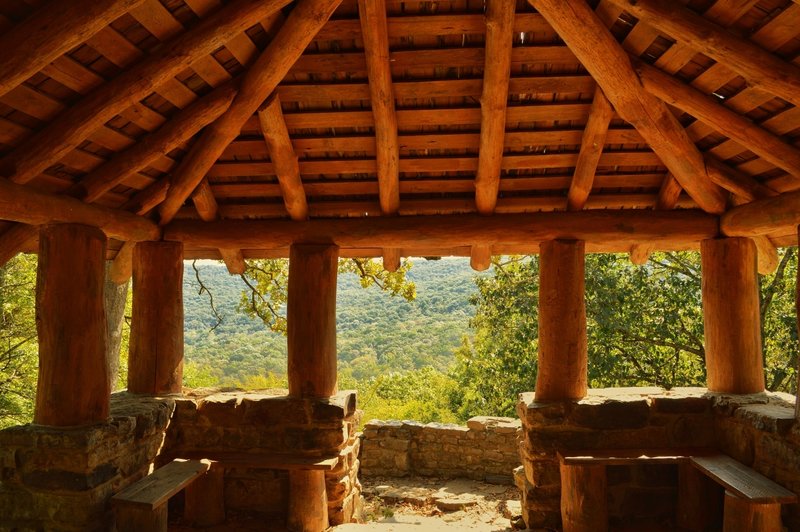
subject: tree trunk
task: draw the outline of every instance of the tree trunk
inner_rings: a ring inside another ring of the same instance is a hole
[[[120,360],[120,352],[124,319],[129,283],[117,284],[111,280],[109,274],[113,261],[106,261],[105,268],[104,297],[104,305],[107,323],[107,329],[106,342],[110,384],[112,390],[116,390],[119,376]]]

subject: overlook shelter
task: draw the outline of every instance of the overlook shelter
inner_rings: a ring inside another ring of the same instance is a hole
[[[339,257],[382,257],[385,269],[395,270],[404,256],[468,256],[476,271],[488,268],[493,254],[541,254],[539,371],[536,389],[520,416],[580,402],[588,394],[584,275],[584,253],[623,252],[640,265],[656,250],[700,250],[709,393],[730,396],[764,393],[757,274],[775,270],[778,246],[796,246],[800,217],[800,2],[788,0],[1,0],[0,13],[0,264],[21,252],[39,252],[37,308],[40,366],[34,424],[0,432],[0,529],[112,530],[112,498],[173,457],[204,465],[186,492],[187,511],[199,522],[219,521],[237,500],[231,469],[250,466],[278,472],[250,481],[278,486],[259,504],[274,505],[291,529],[314,531],[354,519],[358,504],[355,395],[337,391],[335,313],[336,262]],[[247,258],[290,257],[288,316],[288,395],[238,398],[235,402],[194,401],[181,394],[183,346],[182,260],[222,259],[231,273],[243,272]],[[110,396],[102,291],[106,259],[113,261],[110,276],[121,284],[133,276],[133,310],[127,394]],[[798,505],[748,504],[731,492],[725,502],[726,530],[800,530]],[[788,477],[749,458],[753,468],[800,494],[800,431],[797,420],[776,418]],[[574,530],[601,530],[604,502],[582,498],[573,504],[562,490],[560,517],[552,525]],[[536,504],[536,439],[528,434],[523,500],[529,527],[546,526]],[[603,465],[561,467],[561,487],[605,486]],[[149,516],[134,511],[117,527],[166,527],[166,504]],[[727,451],[742,436],[719,429],[705,444]]]

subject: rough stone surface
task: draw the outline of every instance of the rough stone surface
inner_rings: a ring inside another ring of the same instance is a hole
[[[533,393],[520,394],[517,411],[522,422],[523,440],[519,449],[523,465],[515,470],[515,482],[522,495],[521,514],[530,529],[558,529],[560,525],[560,474],[557,453],[562,450],[579,449],[596,449],[709,447],[718,449],[800,495],[800,424],[794,418],[794,398],[786,394],[768,393],[745,395],[712,394],[701,388],[679,388],[668,391],[657,388],[592,389],[582,401],[547,402],[537,403]],[[677,467],[673,466],[639,464],[632,466],[607,466],[610,526],[635,524],[644,528],[674,518],[677,493]],[[800,509],[790,504],[783,511],[784,525],[790,530],[800,530]]]
[[[361,470],[363,475],[397,477],[412,475],[447,478],[462,478],[512,484],[512,470],[520,464],[518,449],[521,433],[521,423],[511,418],[489,417],[474,417],[469,420],[466,426],[433,423],[425,424],[407,421],[371,421],[364,426],[361,454]]]

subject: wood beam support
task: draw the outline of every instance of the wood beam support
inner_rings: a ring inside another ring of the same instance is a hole
[[[682,110],[717,130],[759,156],[796,177],[800,183],[800,150],[772,133],[755,124],[745,117],[727,108],[716,99],[641,61],[634,59],[634,66],[645,89],[650,93],[666,103]]]
[[[539,325],[539,344],[538,369],[535,398],[538,401],[575,400],[585,397],[588,389],[588,358],[585,301],[585,244],[581,241],[553,240],[540,244]]]
[[[603,151],[609,126],[614,114],[614,110],[610,103],[603,93],[601,88],[597,86],[589,117],[583,135],[578,160],[568,193],[567,210],[582,210],[585,205],[591,191],[598,164]]]
[[[395,99],[390,66],[387,17],[385,0],[358,0],[358,7],[368,76],[372,111],[375,125],[377,175],[379,186],[379,199],[382,213],[386,215],[396,215],[399,208],[400,199],[399,186],[399,148],[397,118],[395,110]]]
[[[710,392],[745,394],[762,392],[764,388],[764,379],[760,321],[758,278],[756,268],[756,246],[749,238],[723,238],[703,241],[701,245],[702,271],[702,287],[707,375],[707,385]]]
[[[7,228],[0,236],[0,268],[15,256],[23,249],[25,249],[37,236],[40,229],[36,226],[16,223]]]
[[[125,284],[131,279],[133,268],[133,253],[136,243],[128,241],[124,243],[113,260],[108,272],[109,279],[115,284],[120,285]]]
[[[294,244],[290,249],[287,312],[288,372],[289,396],[304,398],[327,398],[337,393],[336,310],[336,293],[338,262],[338,247],[330,244]],[[289,472],[289,506],[287,522],[290,531],[314,532],[327,529],[328,521],[325,475],[323,471],[309,471],[295,470]]]
[[[564,532],[606,532],[608,528],[607,474],[605,465],[569,465],[561,464],[560,468],[561,484],[561,513]]]
[[[485,215],[492,214],[497,203],[502,166],[506,117],[516,3],[502,0],[488,0],[486,11],[486,37],[484,75],[481,99],[481,126],[478,168],[475,181],[476,191],[476,204],[478,212]]]
[[[720,226],[722,233],[729,236],[741,236],[752,237],[782,230],[789,232],[800,223],[800,191],[793,191],[769,198],[754,201],[731,209],[720,218]]]
[[[195,190],[192,195],[192,200],[198,213],[202,220],[209,222],[214,221],[218,219],[218,205],[207,179],[203,179]],[[233,275],[239,275],[244,273],[246,269],[246,265],[241,251],[237,248],[221,247],[218,251],[230,274]]]
[[[238,94],[228,109],[213,123],[206,128],[173,173],[166,200],[158,207],[162,225],[170,222],[181,206],[197,186],[226,148],[240,133],[242,127],[256,112],[267,96],[271,94],[317,33],[341,2],[341,0],[299,0],[278,32],[266,48],[244,75]]]
[[[286,209],[292,219],[301,221],[308,219],[308,208],[306,196],[301,179],[297,156],[292,145],[281,107],[279,97],[275,94],[257,111],[261,128],[280,187]]]
[[[55,59],[81,44],[115,20],[143,2],[143,0],[59,0],[47,3],[28,16],[25,20],[4,32],[0,38],[0,49],[3,53],[0,63],[0,97],[25,81]]]
[[[746,79],[749,84],[782,98],[796,106],[800,106],[800,68],[780,58],[750,41],[730,32],[677,2],[669,0],[610,0],[615,4],[644,22],[672,37],[684,44],[726,66]]]
[[[180,393],[182,388],[184,311],[183,306],[183,244],[174,242],[142,242],[136,245],[133,255],[133,299],[128,379],[128,390],[133,393],[157,395],[161,394]]]
[[[314,220],[303,222],[268,220],[175,221],[165,228],[165,239],[184,242],[191,248],[217,248],[234,246],[240,249],[288,249],[294,242],[330,242],[345,248],[373,248],[378,241],[385,247],[408,248],[448,248],[468,242],[472,245],[534,245],[539,242],[556,239],[584,240],[591,243],[612,243],[629,244],[646,241],[655,247],[679,242],[694,243],[719,236],[718,218],[695,210],[673,211],[644,211],[630,210],[619,212],[593,210],[577,212],[557,212],[485,216],[475,215],[421,216],[389,218],[384,217]]]
[[[229,40],[288,4],[291,0],[236,0],[228,3],[215,14],[203,19],[191,30],[179,35],[112,80],[100,86],[60,115],[46,127],[27,139],[8,155],[0,159],[0,169],[9,170],[3,175],[18,183],[26,183],[60,160],[93,132],[127,108],[145,98],[165,82],[182,72],[193,59],[210,54],[222,46]]]
[[[108,236],[128,241],[155,240],[160,238],[160,229],[151,221],[133,214],[114,209],[86,204],[74,198],[47,194],[21,185],[16,184],[0,178],[0,219],[32,225],[43,225],[53,223],[74,223],[88,225],[100,228]]]
[[[703,209],[712,213],[723,213],[728,195],[708,178],[703,157],[681,125],[665,104],[645,91],[626,54],[616,40],[584,0],[530,0],[531,4],[542,14],[581,62],[587,68],[621,117],[636,128],[682,186]]]
[[[401,264],[401,260],[400,249],[396,248],[384,248],[382,255],[382,261],[384,270],[391,272],[395,272],[399,269]]]
[[[34,422],[38,424],[63,427],[87,425],[105,421],[109,414],[111,384],[106,357],[106,321],[103,298],[106,238],[100,229],[78,224],[58,224],[42,227],[40,234],[39,256],[37,276],[36,309],[39,344],[39,367]]]
[[[478,271],[483,271],[487,270],[491,267],[492,253],[492,249],[490,245],[474,245],[471,247],[470,258],[470,264],[473,270]]]

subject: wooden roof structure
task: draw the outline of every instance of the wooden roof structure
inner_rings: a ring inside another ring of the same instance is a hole
[[[0,261],[35,246],[37,224],[65,221],[93,224],[121,242],[164,238],[184,241],[186,258],[223,258],[233,270],[243,257],[286,256],[290,242],[330,238],[342,247],[342,255],[384,256],[391,264],[401,255],[471,255],[478,265],[492,254],[536,251],[539,241],[563,236],[585,239],[588,251],[629,251],[639,261],[652,249],[697,249],[701,240],[723,234],[755,237],[766,270],[775,246],[795,245],[800,179],[800,4],[795,0],[169,0],[1,0],[0,9],[0,219]],[[775,214],[768,220],[750,218],[766,211]]]

